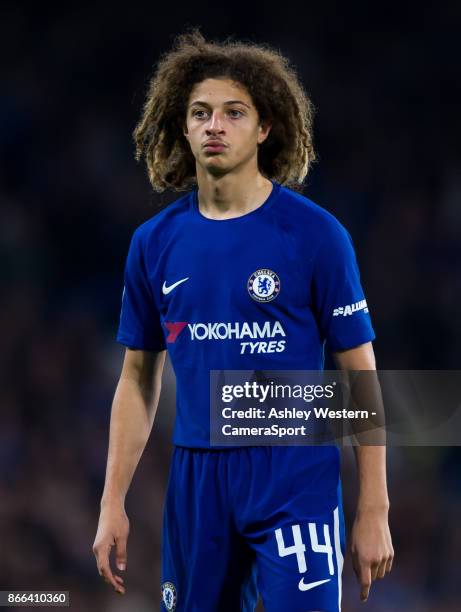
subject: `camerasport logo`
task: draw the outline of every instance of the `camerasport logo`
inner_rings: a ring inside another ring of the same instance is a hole
[[[184,322],[163,322],[168,332],[166,342],[170,344],[175,343],[180,335],[182,336],[186,329],[188,333],[187,335],[191,342],[240,340],[240,354],[275,353],[284,351],[286,343],[286,333],[280,321],[266,321],[261,323],[257,322],[209,322],[205,323],[199,322],[194,323]]]

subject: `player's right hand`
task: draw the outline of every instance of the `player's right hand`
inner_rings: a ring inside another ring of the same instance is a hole
[[[99,520],[97,532],[92,550],[95,555],[98,571],[107,583],[112,585],[115,591],[121,594],[125,594],[126,590],[124,584],[124,579],[120,576],[112,572],[110,561],[110,554],[112,546],[116,546],[116,566],[119,571],[125,571],[127,564],[127,542],[129,531],[129,521],[123,506],[119,504],[102,506]]]

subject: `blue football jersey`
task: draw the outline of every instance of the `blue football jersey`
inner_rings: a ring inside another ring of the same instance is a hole
[[[117,340],[128,347],[152,351],[168,350],[177,380],[177,411],[173,441],[177,446],[210,448],[210,370],[230,369],[245,370],[322,370],[325,342],[332,351],[351,348],[375,339],[350,236],[334,216],[305,197],[273,181],[273,191],[262,205],[250,213],[232,219],[214,220],[201,215],[196,189],[186,194],[139,227],[134,233],[127,257],[120,323]]]

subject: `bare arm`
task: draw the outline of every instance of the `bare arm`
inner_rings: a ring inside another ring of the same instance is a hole
[[[389,502],[387,489],[386,472],[386,446],[354,446],[359,482],[359,495],[355,520],[352,532],[352,539],[351,544],[354,568],[361,585],[361,600],[365,602],[368,596],[372,580],[384,577],[385,573],[391,570],[394,554],[388,523]],[[374,354],[371,342],[348,350],[334,353],[335,362],[338,368],[346,371],[375,370],[376,366]]]
[[[111,415],[108,457],[104,490],[101,503],[123,503],[134,473],[150,434],[157,409],[161,386],[161,379],[166,352],[156,353],[145,351],[127,349],[120,378],[114,396]]]
[[[386,446],[353,446],[357,464],[359,483],[359,492],[358,509],[374,507],[388,510],[389,506],[386,477]],[[349,350],[334,353],[334,357],[338,368],[345,371],[376,370],[376,364],[372,344],[370,342]]]
[[[111,414],[109,445],[105,484],[101,502],[101,510],[97,532],[93,548],[100,575],[120,593],[124,594],[123,578],[112,573],[109,561],[110,548],[116,545],[116,563],[119,570],[125,570],[127,557],[126,552],[129,524],[124,508],[125,498],[135,471],[150,434],[157,409],[161,386],[161,380],[165,358],[165,351],[158,353],[127,349],[125,356],[121,374],[114,397]]]

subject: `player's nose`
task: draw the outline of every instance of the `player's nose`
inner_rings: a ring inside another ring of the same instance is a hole
[[[211,133],[222,132],[223,130],[223,123],[221,114],[217,111],[214,111],[210,117],[210,121],[207,127],[207,131]]]

